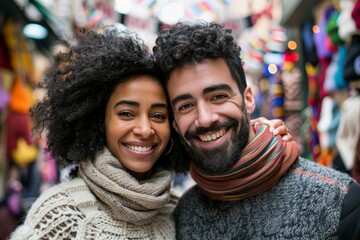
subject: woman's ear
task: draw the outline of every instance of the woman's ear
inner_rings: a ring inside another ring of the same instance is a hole
[[[252,89],[251,87],[247,87],[244,92],[244,95],[243,93],[246,108],[247,112],[249,115],[253,113],[255,109],[256,103],[255,104],[255,99],[253,94]]]

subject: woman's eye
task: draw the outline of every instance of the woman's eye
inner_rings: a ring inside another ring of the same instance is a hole
[[[120,112],[117,114],[121,117],[126,118],[130,118],[134,116],[132,113],[127,111],[122,111],[124,112]]]
[[[153,117],[154,118],[158,120],[165,120],[166,118],[166,116],[162,114],[154,114]]]

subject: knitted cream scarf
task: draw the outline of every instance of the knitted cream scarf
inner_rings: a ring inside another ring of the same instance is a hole
[[[299,150],[296,141],[284,142],[280,136],[274,137],[268,130],[267,125],[260,125],[258,129],[254,129],[256,133],[255,137],[246,147],[242,152],[240,159],[229,171],[221,175],[208,175],[200,170],[193,164],[191,164],[190,171],[192,177],[202,189],[202,190],[210,199],[217,200],[240,200],[255,195],[268,189],[277,183],[299,156]]]
[[[112,216],[116,219],[138,225],[142,225],[150,223],[160,210],[168,201],[170,197],[169,188],[170,190],[172,176],[170,171],[157,169],[150,179],[140,182],[130,175],[123,167],[120,163],[110,152],[106,147],[103,152],[99,154],[94,161],[88,161],[80,163],[79,171],[80,175],[84,180],[92,191],[99,199],[101,204],[101,208],[108,212]]]

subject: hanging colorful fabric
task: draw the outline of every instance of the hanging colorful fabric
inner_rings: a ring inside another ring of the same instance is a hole
[[[6,107],[8,103],[10,98],[9,93],[3,88],[3,84],[1,76],[0,79],[0,111]]]
[[[10,105],[9,103],[10,110],[19,113],[28,113],[29,109],[30,109],[32,100],[31,99],[31,92],[25,87],[23,82],[21,78],[17,77],[14,82],[14,84],[13,88],[11,92],[10,101]]]
[[[25,166],[35,161],[37,157],[37,149],[35,145],[28,145],[24,138],[19,138],[17,141],[17,145],[16,149],[12,152],[12,158],[17,165],[20,166]]]
[[[334,45],[344,44],[344,40],[339,36],[339,28],[337,20],[340,14],[338,11],[334,10],[329,17],[328,21],[326,24],[326,32],[329,36],[331,41]]]

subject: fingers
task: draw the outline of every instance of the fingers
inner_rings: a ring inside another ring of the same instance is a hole
[[[289,129],[285,126],[284,122],[280,119],[274,119],[270,120],[264,117],[261,117],[253,119],[250,121],[251,125],[256,126],[259,124],[265,124],[269,126],[269,131],[273,133],[273,135],[280,135],[284,141],[292,141],[293,139],[292,135],[290,134]]]
[[[273,132],[274,135],[280,135],[284,141],[292,141],[293,139],[293,138],[288,128],[284,125],[281,126],[276,128]]]
[[[283,121],[279,119],[274,119],[270,121],[270,126],[269,130],[271,133],[272,131],[274,135],[283,134],[287,133],[286,126],[285,126]],[[278,130],[275,132],[273,131]]]
[[[282,137],[283,140],[286,141],[292,141],[293,139],[293,138],[288,128],[286,128],[287,130],[287,134],[283,136]]]
[[[253,126],[257,126],[259,124],[264,124],[270,126],[271,126],[272,123],[273,122],[268,119],[264,117],[258,117],[260,118],[251,119],[250,124]]]
[[[276,129],[284,125],[283,121],[279,119],[274,119],[270,120],[264,117],[261,117],[253,119],[250,122],[252,126],[257,126],[259,124],[264,124],[269,126],[270,133],[271,132],[272,132]],[[280,133],[283,133],[282,130]],[[275,133],[276,136],[278,133]]]
[[[292,135],[289,134],[287,135],[282,136],[282,138],[283,140],[288,142],[293,140],[293,139]]]
[[[284,135],[288,134],[288,128],[284,125],[279,125],[275,127],[273,131],[270,130],[270,132],[271,132],[275,135]]]

